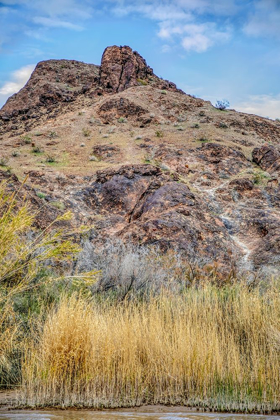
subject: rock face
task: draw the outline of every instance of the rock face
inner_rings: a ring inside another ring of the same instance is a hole
[[[164,173],[159,169],[149,165],[136,165],[132,166],[124,166],[117,170],[107,170],[98,172],[96,182],[86,189],[79,192],[78,197],[91,209],[103,215],[103,220],[97,224],[96,228],[101,231],[106,231],[107,235],[114,234],[127,240],[132,240],[142,244],[150,244],[157,245],[166,251],[169,247],[180,249],[187,253],[190,258],[194,259],[198,256],[208,262],[214,260],[227,261],[228,264],[234,264],[234,260],[228,250],[231,246],[231,240],[223,223],[215,219],[204,202],[197,196],[191,192],[187,185],[175,182],[170,175]]]
[[[275,147],[271,146],[264,145],[263,147],[259,148],[255,148],[252,153],[252,157],[253,161],[254,162],[262,168],[262,169],[271,173],[275,173],[273,172],[279,173],[280,169],[280,154],[278,150],[277,151]]]
[[[155,76],[151,67],[149,67],[143,57],[137,52],[132,50],[130,47],[126,46],[120,47],[114,46],[112,47],[108,47],[104,52],[102,58],[100,72],[100,86],[107,91],[115,93],[123,91],[128,88],[134,86],[138,86],[139,84],[146,85],[150,83],[156,84],[162,89],[172,90],[177,91],[176,85],[170,82],[161,80]]]
[[[124,90],[132,86],[137,86],[140,80],[145,82],[148,78],[153,76],[153,70],[149,67],[144,59],[137,52],[133,52],[129,46],[120,47],[114,46],[106,49],[103,54],[101,63],[100,76],[100,85],[109,91],[116,93]]]

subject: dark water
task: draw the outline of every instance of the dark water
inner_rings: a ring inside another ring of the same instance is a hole
[[[0,419],[13,420],[280,420],[280,416],[252,415],[226,414],[204,413],[192,413],[176,411],[169,410],[171,411],[161,412],[156,411],[152,412],[137,412],[107,411],[103,412],[85,411],[61,411],[57,410],[52,412],[42,411],[24,411],[0,412]]]

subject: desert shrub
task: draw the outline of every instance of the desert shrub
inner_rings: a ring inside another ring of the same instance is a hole
[[[224,99],[222,100],[218,100],[215,105],[216,108],[220,110],[224,110],[228,108],[229,108],[230,104],[229,101],[228,101]]]
[[[225,284],[235,278],[235,272],[230,270],[225,274],[222,267],[217,263],[210,264],[203,260],[186,258],[183,253],[175,249],[170,249],[165,252],[161,251],[158,247],[152,246],[137,245],[130,242],[126,243],[116,240],[111,240],[107,242],[101,247],[96,247],[87,239],[81,244],[82,250],[77,259],[76,264],[76,270],[83,272],[93,271],[101,273],[98,282],[93,285],[91,289],[92,296],[96,296],[111,297],[120,300],[127,298],[131,299],[147,297],[151,295],[158,295],[164,290],[180,293],[193,284],[200,284],[206,281],[210,281],[216,284]]]

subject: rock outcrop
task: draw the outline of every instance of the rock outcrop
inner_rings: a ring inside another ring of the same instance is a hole
[[[106,49],[103,54],[101,63],[100,74],[100,85],[107,90],[114,93],[122,91],[130,87],[138,85],[139,81],[147,82],[148,78],[154,76],[153,71],[147,64],[145,60],[136,52],[132,51],[130,47],[121,47],[113,46]]]
[[[102,58],[100,72],[100,86],[107,91],[115,93],[123,91],[133,86],[144,85],[151,84],[159,88],[169,90],[178,91],[175,84],[168,81],[162,80],[155,76],[151,67],[149,67],[143,57],[137,52],[132,50],[130,47],[126,46],[121,47],[113,46],[105,49]]]
[[[268,173],[273,173],[278,172],[279,174],[280,168],[280,153],[276,148],[272,146],[265,145],[260,148],[255,148],[252,153],[252,157],[253,161],[254,162],[258,165],[264,170],[270,172]]]

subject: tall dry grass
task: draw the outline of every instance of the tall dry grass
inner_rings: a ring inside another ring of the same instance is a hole
[[[219,288],[209,284],[199,288],[192,287],[182,296],[162,296],[139,303],[134,302],[119,304],[90,302],[79,297],[63,298],[58,307],[49,314],[40,334],[36,333],[36,339],[26,351],[23,369],[24,389],[21,402],[30,405],[109,407],[133,406],[143,404],[177,404],[206,406],[221,410],[275,410],[280,408],[280,290],[271,285],[264,293],[258,288],[251,290],[244,285],[236,285]]]

